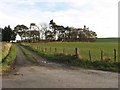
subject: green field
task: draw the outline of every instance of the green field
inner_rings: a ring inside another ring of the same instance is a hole
[[[103,55],[104,59],[108,59],[109,57],[110,61],[113,61],[114,59],[114,55],[113,50],[116,49],[117,51],[117,62],[118,60],[118,43],[110,42],[109,43],[99,42],[90,43],[86,42],[50,42],[48,43],[30,43],[28,44],[32,47],[35,47],[40,50],[43,50],[48,53],[53,53],[53,54],[56,53],[63,53],[63,49],[64,50],[64,54],[69,55],[67,54],[74,55],[75,53],[75,48],[78,48],[79,54],[82,59],[89,60],[89,50],[90,50],[92,58],[93,61],[97,60],[101,60],[101,50],[103,50]],[[50,48],[51,48],[51,52],[50,52]],[[56,47],[56,52],[55,50]]]
[[[113,43],[118,42],[119,39],[120,41],[120,38],[97,38],[96,42],[115,42]]]

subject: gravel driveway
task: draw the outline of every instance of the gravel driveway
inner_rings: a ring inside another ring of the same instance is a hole
[[[17,57],[15,65],[11,73],[9,73],[3,76],[3,78],[2,82],[3,88],[118,88],[118,73],[109,72],[96,70],[82,69],[82,68],[66,66],[61,64],[57,64],[52,62],[49,62],[45,59],[33,52],[26,49],[25,50],[29,51],[38,62],[39,63],[34,64],[32,63],[28,60],[27,59],[19,48],[18,46],[17,48],[18,52],[17,53]]]

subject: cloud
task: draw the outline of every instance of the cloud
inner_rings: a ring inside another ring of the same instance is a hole
[[[117,19],[118,14],[117,9],[118,0],[77,0],[1,0],[0,3],[0,26],[3,27],[10,24],[13,28],[14,27],[18,24],[24,24],[28,26],[32,22],[39,24],[40,23],[49,23],[49,22],[52,18],[58,24],[66,26],[77,27],[82,27],[85,25],[88,27],[90,27],[90,29],[98,33],[98,37],[114,37],[118,35],[117,23],[118,17]]]

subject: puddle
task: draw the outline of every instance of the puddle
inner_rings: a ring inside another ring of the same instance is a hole
[[[52,64],[60,66],[64,66],[63,65],[58,63],[52,62],[46,62],[46,64]]]
[[[44,63],[48,63],[46,61],[42,61]]]
[[[41,62],[47,64],[52,65],[63,66],[65,64],[61,64],[54,62],[43,61]]]

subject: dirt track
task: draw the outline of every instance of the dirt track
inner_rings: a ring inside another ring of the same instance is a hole
[[[30,52],[39,63],[38,64],[34,64],[30,62],[27,59],[24,55],[19,48],[20,47],[17,47],[18,53],[17,52],[17,57],[15,65],[15,70],[12,72],[4,76],[3,77],[3,82],[2,80],[3,86],[3,88],[118,88],[118,75],[117,73],[100,71],[96,70],[91,70],[74,67],[68,67],[64,65],[52,63],[53,62],[48,62],[47,60],[42,58],[42,57],[31,51]]]

